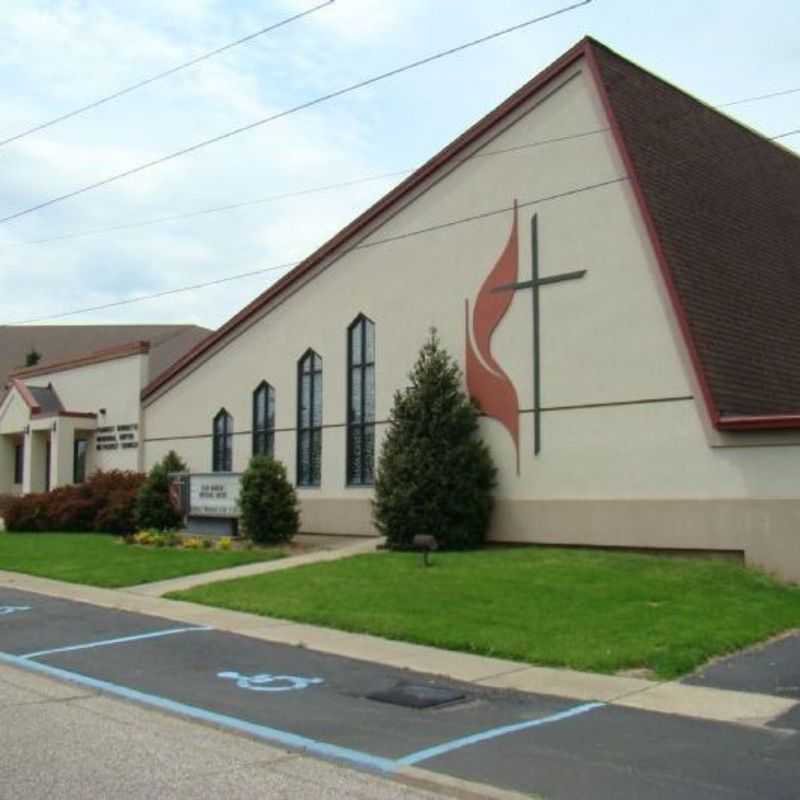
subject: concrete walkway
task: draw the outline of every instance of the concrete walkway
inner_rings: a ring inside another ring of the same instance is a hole
[[[332,538],[329,544],[310,552],[275,560],[256,563],[134,586],[120,591],[151,597],[160,597],[170,592],[187,590],[196,586],[287,569],[299,566],[336,560],[363,553],[374,552],[383,539],[377,538],[365,538],[356,541]]]
[[[148,594],[83,586],[9,572],[0,571],[0,585],[101,606],[167,618],[194,625],[203,625],[268,641],[300,646],[319,651],[448,677],[456,680],[489,686],[585,700],[597,700],[616,705],[719,722],[763,726],[798,707],[797,700],[752,692],[743,692],[688,685],[533,666],[512,661],[449,651],[222,609],[169,600]],[[341,557],[341,550],[327,557]],[[208,582],[208,575],[203,575],[200,582]]]

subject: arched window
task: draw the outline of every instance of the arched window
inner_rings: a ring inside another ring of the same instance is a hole
[[[322,358],[309,348],[298,363],[297,484],[301,486],[319,486],[321,481],[322,439]]]
[[[275,392],[273,387],[264,380],[253,393],[253,432],[252,455],[266,455],[273,456],[274,450],[275,404]]]
[[[348,485],[372,485],[374,481],[375,420],[375,323],[360,314],[348,329],[348,378],[346,475]]]
[[[217,472],[232,472],[233,458],[233,418],[223,407],[214,418],[212,432],[212,471]]]

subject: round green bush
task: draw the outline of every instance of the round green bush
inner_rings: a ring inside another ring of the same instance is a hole
[[[261,543],[275,543],[288,542],[298,532],[300,519],[297,497],[294,488],[288,480],[285,467],[282,463],[268,456],[254,456],[242,476],[239,499],[241,514],[241,521],[246,533],[253,541]]]

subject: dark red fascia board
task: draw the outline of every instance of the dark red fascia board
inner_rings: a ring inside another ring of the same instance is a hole
[[[12,377],[12,385],[18,392],[27,406],[28,406],[32,414],[38,414],[41,408],[26,385],[20,380]]]
[[[715,427],[719,426],[720,415],[702,364],[691,330],[687,314],[679,295],[667,258],[660,240],[655,222],[648,205],[646,194],[642,186],[632,157],[627,145],[601,74],[600,67],[593,49],[590,45],[586,50],[586,58],[609,123],[612,135],[623,160],[646,231],[654,252],[666,290],[695,374],[709,419]]]
[[[783,415],[741,416],[724,416],[718,419],[715,426],[722,431],[779,430],[800,428],[800,414],[785,414]]]
[[[54,372],[64,371],[133,355],[149,353],[151,344],[147,341],[135,341],[92,352],[87,354],[52,363],[38,365],[34,367],[17,369],[10,373],[11,377],[22,378],[30,378]]]
[[[181,358],[150,382],[141,392],[141,398],[145,400],[182,371],[296,282],[311,269],[413,190],[497,123],[527,100],[530,96],[589,51],[592,40],[586,37],[569,50],[453,141],[338,233],[219,328],[192,348]]]

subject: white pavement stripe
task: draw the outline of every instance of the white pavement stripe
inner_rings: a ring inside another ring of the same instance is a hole
[[[158,631],[137,635],[86,643],[39,651],[22,655],[18,658],[25,659],[33,659],[39,657],[53,654],[87,649],[149,639],[187,632],[198,631],[208,631],[214,629],[209,626],[194,626],[190,627],[176,628]]]

